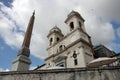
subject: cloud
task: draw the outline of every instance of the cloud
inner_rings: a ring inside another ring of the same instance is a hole
[[[0,72],[7,72],[11,70],[7,69],[0,68]]]
[[[0,22],[0,37],[2,37],[6,43],[7,44],[10,46],[18,47],[18,45],[20,45],[22,41],[23,37],[22,33],[21,32],[17,32],[17,27],[11,16],[12,15],[6,14],[10,12],[8,10],[7,12],[2,10],[3,9],[4,7],[4,9],[8,7],[6,7],[2,4],[0,4],[2,7],[1,6],[0,17],[1,15]]]
[[[72,1],[66,0],[50,0],[52,1],[46,0],[36,0],[38,1],[32,0],[14,0],[11,8],[7,7],[1,3],[0,4],[1,7],[0,12],[0,36],[3,38],[7,45],[12,46],[10,47],[19,49],[20,48],[24,37],[24,33],[26,30],[27,25],[29,21],[30,16],[31,16],[33,11],[35,10],[36,11],[35,18],[36,16],[35,21],[32,37],[31,44],[30,49],[31,47],[31,54],[37,57],[41,58],[45,58],[47,55],[47,50],[46,52],[47,44],[47,37],[46,37],[50,29],[56,25],[61,29],[65,35],[67,32],[67,27],[64,23],[64,21],[69,13],[71,12],[69,11],[75,10],[79,12],[85,19],[85,26],[88,32],[92,38],[93,44],[97,44],[101,43],[107,45],[112,42],[115,38],[114,31],[114,29],[111,23],[110,22],[114,20],[115,21],[120,22],[120,18],[118,17],[120,12],[119,0],[115,0],[113,3],[113,0],[89,0],[91,1],[85,0],[79,0],[81,1],[75,0],[70,0]]]
[[[113,0],[115,1],[111,0],[96,0],[98,1],[94,0],[90,0],[90,1],[85,0],[81,0],[81,2],[78,2],[78,5],[80,5],[85,8],[85,10],[89,11],[90,12],[86,14],[88,14],[93,13],[91,14],[95,14],[95,15],[100,17],[107,21],[112,21],[113,20],[119,22],[120,22],[119,13],[120,13],[120,9],[119,6],[120,8],[119,2],[120,4],[120,0]]]
[[[95,16],[91,18],[88,18],[86,21],[86,25],[88,33],[92,36],[93,45],[94,43],[95,45],[98,44],[102,44],[106,45],[112,42],[115,38],[114,28],[113,28],[112,24],[108,22],[104,22],[97,17]]]

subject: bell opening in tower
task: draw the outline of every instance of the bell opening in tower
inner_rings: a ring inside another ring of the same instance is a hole
[[[50,38],[50,46],[52,44],[53,38]]]
[[[56,39],[58,43],[59,39],[60,40],[58,36]]]
[[[71,32],[74,28],[74,23],[72,21],[70,24],[70,30]]]

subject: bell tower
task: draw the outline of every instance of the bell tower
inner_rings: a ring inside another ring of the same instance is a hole
[[[58,49],[56,48],[53,49],[52,47],[61,40],[64,36],[61,31],[56,25],[55,27],[54,27],[50,30],[48,36],[47,34],[48,42],[48,47],[47,52],[48,50],[48,56],[53,55],[51,54],[55,54],[56,50]]]
[[[35,16],[33,15],[35,15],[35,11],[34,10],[33,14],[30,19],[26,32],[25,37],[23,42],[22,47],[18,54],[17,58],[13,61],[12,66],[12,70],[15,71],[22,71],[29,70],[29,65],[31,64],[31,60],[29,59],[30,53],[30,49],[29,49],[31,38],[31,36],[33,28]]]
[[[75,11],[73,11],[66,17],[68,17],[65,21],[65,22],[68,27],[68,33],[72,32],[73,31],[78,28],[85,32],[86,32],[84,25],[84,21],[85,21],[79,13]]]
[[[75,66],[73,67],[79,67],[77,66],[82,67],[86,67],[88,63],[92,60],[93,60],[93,56],[94,52],[93,53],[93,48],[91,40],[91,36],[90,38],[89,34],[87,34],[84,23],[85,21],[81,15],[77,12],[75,11],[73,11],[69,13],[66,20],[65,21],[66,24],[68,29],[67,28],[69,37],[70,43],[71,44],[77,43],[76,44],[74,47],[73,51],[73,55]],[[77,64],[78,66],[75,65]]]
[[[49,41],[49,46],[51,46],[60,41],[60,38],[61,40],[63,36],[64,36],[61,31],[57,26],[56,26],[52,28],[49,33],[47,37],[48,37]]]

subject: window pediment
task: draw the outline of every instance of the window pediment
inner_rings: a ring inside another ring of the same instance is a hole
[[[56,63],[66,59],[68,57],[66,56],[57,56],[59,57],[55,58],[54,62]]]

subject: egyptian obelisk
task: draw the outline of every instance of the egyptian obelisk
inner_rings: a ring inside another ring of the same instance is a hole
[[[29,47],[30,45],[31,37],[34,23],[35,16],[33,15],[35,15],[35,11],[34,10],[33,14],[30,19],[26,32],[23,42],[22,47],[19,51],[17,58],[13,61],[12,66],[12,71],[22,71],[29,70],[29,67],[31,63],[31,60],[29,59],[30,51]]]

